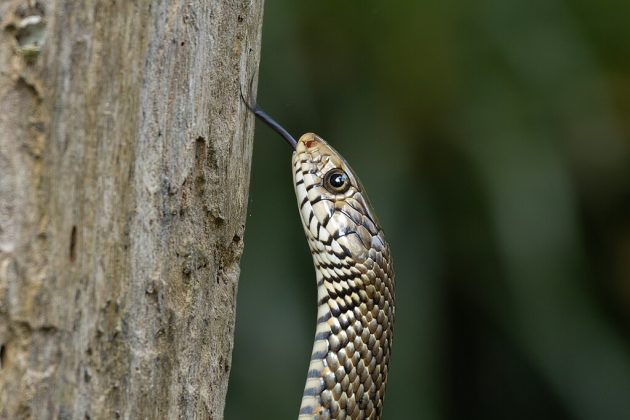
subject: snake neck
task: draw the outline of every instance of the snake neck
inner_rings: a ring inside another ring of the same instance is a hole
[[[370,266],[359,264],[352,265],[332,264],[327,261],[326,256],[311,248],[316,268],[318,307],[315,338],[299,415],[300,419],[379,419],[382,411],[391,345],[394,310],[393,277],[375,262]]]

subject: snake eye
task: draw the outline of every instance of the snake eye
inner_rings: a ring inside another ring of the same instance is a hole
[[[325,175],[324,180],[324,187],[332,193],[342,193],[347,191],[350,186],[350,182],[348,177],[346,173],[339,169],[332,169]]]

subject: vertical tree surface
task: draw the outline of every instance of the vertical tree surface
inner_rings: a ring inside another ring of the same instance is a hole
[[[0,3],[0,418],[222,418],[233,343],[234,312],[249,180],[253,122],[240,100],[239,88],[247,85],[258,64],[263,1],[122,1],[20,0]]]

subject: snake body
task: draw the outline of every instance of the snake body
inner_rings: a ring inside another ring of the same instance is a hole
[[[360,181],[341,155],[316,134],[306,133],[297,141],[256,104],[249,104],[241,92],[242,99],[250,111],[284,138],[293,149],[293,179],[301,219],[316,271],[318,306],[315,339],[299,414],[299,419],[380,419],[387,380],[392,340],[395,307],[394,274],[389,248]]]
[[[299,138],[293,156],[293,180],[302,223],[315,266],[318,296],[318,317],[314,343],[299,418],[333,419],[379,419],[382,412],[391,349],[394,315],[394,274],[388,245],[360,182],[345,160],[321,138],[310,132]]]

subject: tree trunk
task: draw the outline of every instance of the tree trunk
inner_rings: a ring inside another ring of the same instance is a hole
[[[135,1],[14,0],[0,3],[0,418],[130,418],[222,418],[232,351],[235,302],[247,202],[254,121],[240,100],[240,85],[246,88],[258,65],[263,1],[190,2],[181,0]]]

